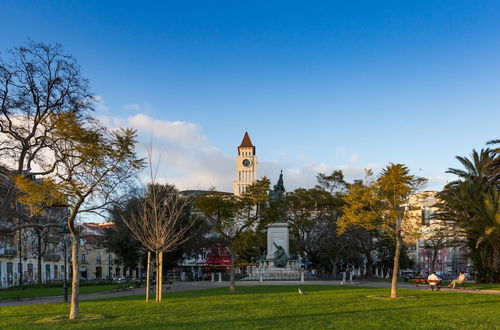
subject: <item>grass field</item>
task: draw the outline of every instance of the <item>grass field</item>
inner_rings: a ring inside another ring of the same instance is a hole
[[[32,298],[54,296],[61,296],[64,294],[64,290],[61,286],[56,288],[24,288],[26,289],[16,288],[6,289],[0,290],[0,301],[5,300],[10,300],[26,298]],[[80,293],[94,293],[112,291],[118,289],[122,287],[127,286],[126,284],[107,284],[105,285],[94,285],[84,286],[80,287]],[[69,292],[71,295],[71,288],[69,288]]]
[[[307,286],[302,287],[306,294],[301,296],[297,292],[298,286],[264,286],[260,287],[239,287],[237,293],[229,294],[226,288],[182,292],[167,294],[164,302],[160,304],[151,303],[146,304],[141,297],[127,297],[114,299],[80,302],[81,319],[76,321],[67,321],[68,305],[60,304],[7,307],[0,308],[0,329],[49,328],[185,328],[198,329],[202,328],[303,329],[339,328],[360,329],[373,328],[377,329],[410,328],[428,329],[432,328],[447,329],[455,328],[482,329],[500,329],[500,296],[449,292],[439,292],[408,290],[400,290],[401,299],[390,299],[385,297],[388,293],[387,289],[353,287]]]

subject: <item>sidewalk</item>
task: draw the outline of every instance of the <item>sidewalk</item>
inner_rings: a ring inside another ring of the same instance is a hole
[[[237,281],[236,286],[244,286],[289,285],[307,286],[308,285],[355,286],[366,287],[385,288],[390,289],[391,282],[379,281],[360,281],[346,282],[342,285],[340,281],[314,281],[302,282],[298,281],[266,281],[262,282],[256,281]],[[222,287],[226,287],[230,284],[227,282],[219,282],[202,281],[198,282],[175,282],[172,286],[172,292],[199,290]],[[101,293],[85,294],[80,294],[80,301],[143,295],[145,294],[145,287],[141,288],[135,288],[123,291],[117,291]],[[7,306],[16,306],[25,305],[44,304],[59,303],[63,302],[63,296],[55,296],[51,297],[31,298],[18,300],[0,301],[0,307]],[[443,287],[440,291],[449,292],[500,295],[500,291],[492,290],[462,289],[454,289]],[[408,283],[398,283],[398,288],[420,290],[431,290],[426,288],[416,288],[414,284]]]
[[[145,295],[145,287],[140,288],[136,288],[119,291],[104,292],[88,294],[79,294],[79,300],[82,301],[100,299],[124,297],[130,296]],[[63,302],[64,296],[49,296],[51,297],[28,298],[13,300],[8,300],[0,301],[0,307],[5,306],[16,306],[25,305],[44,304],[59,303]],[[228,284],[223,282],[219,285],[209,282],[203,281],[201,282],[175,282],[172,286],[172,292],[207,289],[226,285]]]

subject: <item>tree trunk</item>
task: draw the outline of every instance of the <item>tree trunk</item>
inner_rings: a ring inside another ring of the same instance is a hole
[[[157,251],[155,254],[156,261],[155,263],[156,275],[155,280],[156,284],[155,291],[156,292],[155,297],[155,302],[159,302],[159,254]]]
[[[79,241],[78,236],[72,232],[72,289],[70,310],[69,319],[72,320],[78,318],[79,310],[79,261],[78,257]]]
[[[41,241],[42,241],[40,233],[38,233],[37,236],[38,243],[37,250],[37,258],[38,276],[38,283],[41,284],[42,284],[42,255],[41,250],[42,252],[41,245]]]
[[[162,302],[163,286],[163,252],[160,252],[159,255],[159,302]]]
[[[495,244],[497,245],[492,246],[493,252],[492,262],[493,266],[492,282],[497,283],[500,281],[500,244]]]
[[[400,235],[398,229],[396,236],[396,248],[394,258],[394,263],[392,275],[391,292],[391,298],[397,298],[397,282],[399,270],[399,263],[401,246],[402,244]]]
[[[231,260],[230,277],[230,284],[229,291],[231,292],[235,292],[236,288],[235,287],[235,259],[234,255],[231,255]]]
[[[371,252],[367,253],[366,252],[365,256],[367,260],[366,265],[365,278],[372,278],[373,274],[373,259],[371,255]]]
[[[150,256],[151,252],[149,251],[148,250],[147,257],[147,262],[146,287],[146,302],[150,301],[149,300],[150,281]]]
[[[434,249],[432,252],[432,259],[430,267],[430,272],[432,273],[436,271],[436,263],[438,251]]]

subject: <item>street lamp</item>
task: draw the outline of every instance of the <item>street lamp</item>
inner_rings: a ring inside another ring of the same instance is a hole
[[[63,234],[63,238],[64,264],[64,302],[68,302],[68,290],[67,275],[68,271],[67,264],[67,234],[70,232],[68,227],[65,223],[61,229],[60,228],[60,233]]]
[[[18,268],[19,274],[19,285],[23,285],[23,274],[22,255],[22,248],[21,235],[21,231],[19,234],[18,246],[19,258],[19,264]]]

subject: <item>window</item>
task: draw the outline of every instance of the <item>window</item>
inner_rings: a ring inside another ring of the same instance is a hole
[[[82,262],[86,262],[86,255],[84,254],[81,255],[81,260]]]
[[[96,257],[96,262],[97,264],[101,264],[101,258],[100,254],[97,254]]]
[[[102,267],[98,266],[97,268],[96,266],[96,278],[98,279],[102,278]]]
[[[13,283],[13,263],[11,262],[7,262],[7,283],[8,285],[12,285]]]
[[[431,218],[433,213],[434,213],[433,210],[429,209],[425,207],[423,207],[422,210],[422,224],[425,225],[429,225],[430,223]]]
[[[49,264],[46,264],[45,267],[45,280],[50,280],[51,278],[51,268]]]

